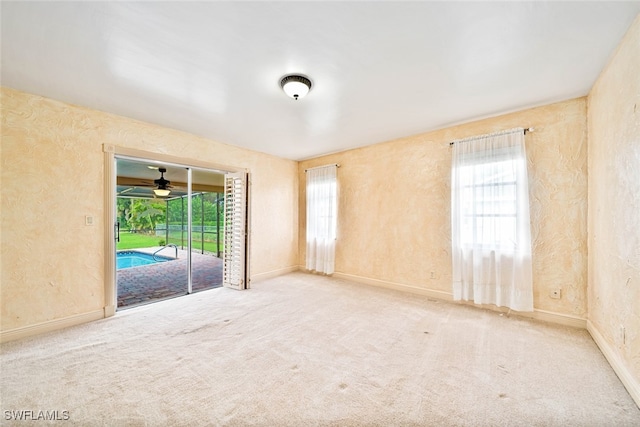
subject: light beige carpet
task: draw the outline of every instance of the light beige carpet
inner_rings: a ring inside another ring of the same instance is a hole
[[[1,425],[44,425],[43,421],[30,423],[7,421],[7,410],[68,411],[69,421],[57,424],[91,426],[195,426],[200,425],[267,426],[640,426],[640,412],[586,331],[544,324],[469,307],[430,300],[422,297],[299,272],[255,284],[251,291],[216,289],[117,313],[116,317],[41,336],[1,345]]]

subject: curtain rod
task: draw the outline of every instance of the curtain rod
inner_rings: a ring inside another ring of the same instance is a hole
[[[500,131],[488,134],[481,135],[475,136],[453,141],[448,144],[453,145],[458,142],[464,142],[472,140],[479,139],[485,137],[501,135],[505,134],[514,133],[522,131],[525,135],[530,132],[534,132],[535,129],[533,127],[523,128],[518,128],[504,131]]]
[[[315,167],[311,168],[305,169],[305,173],[306,172],[310,170],[318,169],[328,167],[334,166],[338,168],[340,167],[340,164],[334,163],[335,164],[331,164],[320,166]]]

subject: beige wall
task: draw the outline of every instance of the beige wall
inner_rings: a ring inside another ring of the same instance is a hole
[[[637,392],[640,392],[640,15],[619,46],[607,68],[603,72],[592,89],[589,98],[589,302],[589,320],[592,326],[599,332],[635,379]]]
[[[8,89],[2,87],[1,210],[1,330],[5,331],[99,310],[104,307],[104,157],[102,144],[109,144],[240,168],[248,168],[252,175],[251,201],[252,243],[250,266],[252,276],[294,267],[297,263],[297,163],[268,155],[216,142],[181,132]],[[84,215],[93,215],[96,221],[94,226],[84,226]]]
[[[299,166],[300,192],[299,264],[305,266],[305,168],[331,163],[339,163],[339,232],[336,253],[336,272],[416,288],[437,291],[444,296],[451,294],[450,184],[451,154],[449,142],[455,139],[518,127],[535,127],[535,132],[526,135],[529,171],[534,273],[534,307],[538,309],[586,319],[587,249],[587,159],[586,98],[569,101],[506,115],[301,162]],[[562,288],[562,298],[557,300],[549,298],[550,289]]]

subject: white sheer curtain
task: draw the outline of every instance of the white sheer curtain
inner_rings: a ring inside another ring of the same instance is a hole
[[[498,306],[505,306],[518,311],[533,311],[532,268],[527,166],[523,128],[510,131],[462,140],[454,142],[452,169],[452,236],[453,292],[455,300],[468,300],[478,304],[494,304]]]
[[[335,269],[335,256],[337,213],[337,165],[330,165],[306,170],[306,269],[326,274],[332,274]]]

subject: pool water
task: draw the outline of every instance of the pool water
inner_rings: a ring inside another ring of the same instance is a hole
[[[154,257],[150,254],[134,251],[121,251],[117,252],[116,263],[117,270],[148,265],[155,264],[172,260],[173,259],[157,255]]]

